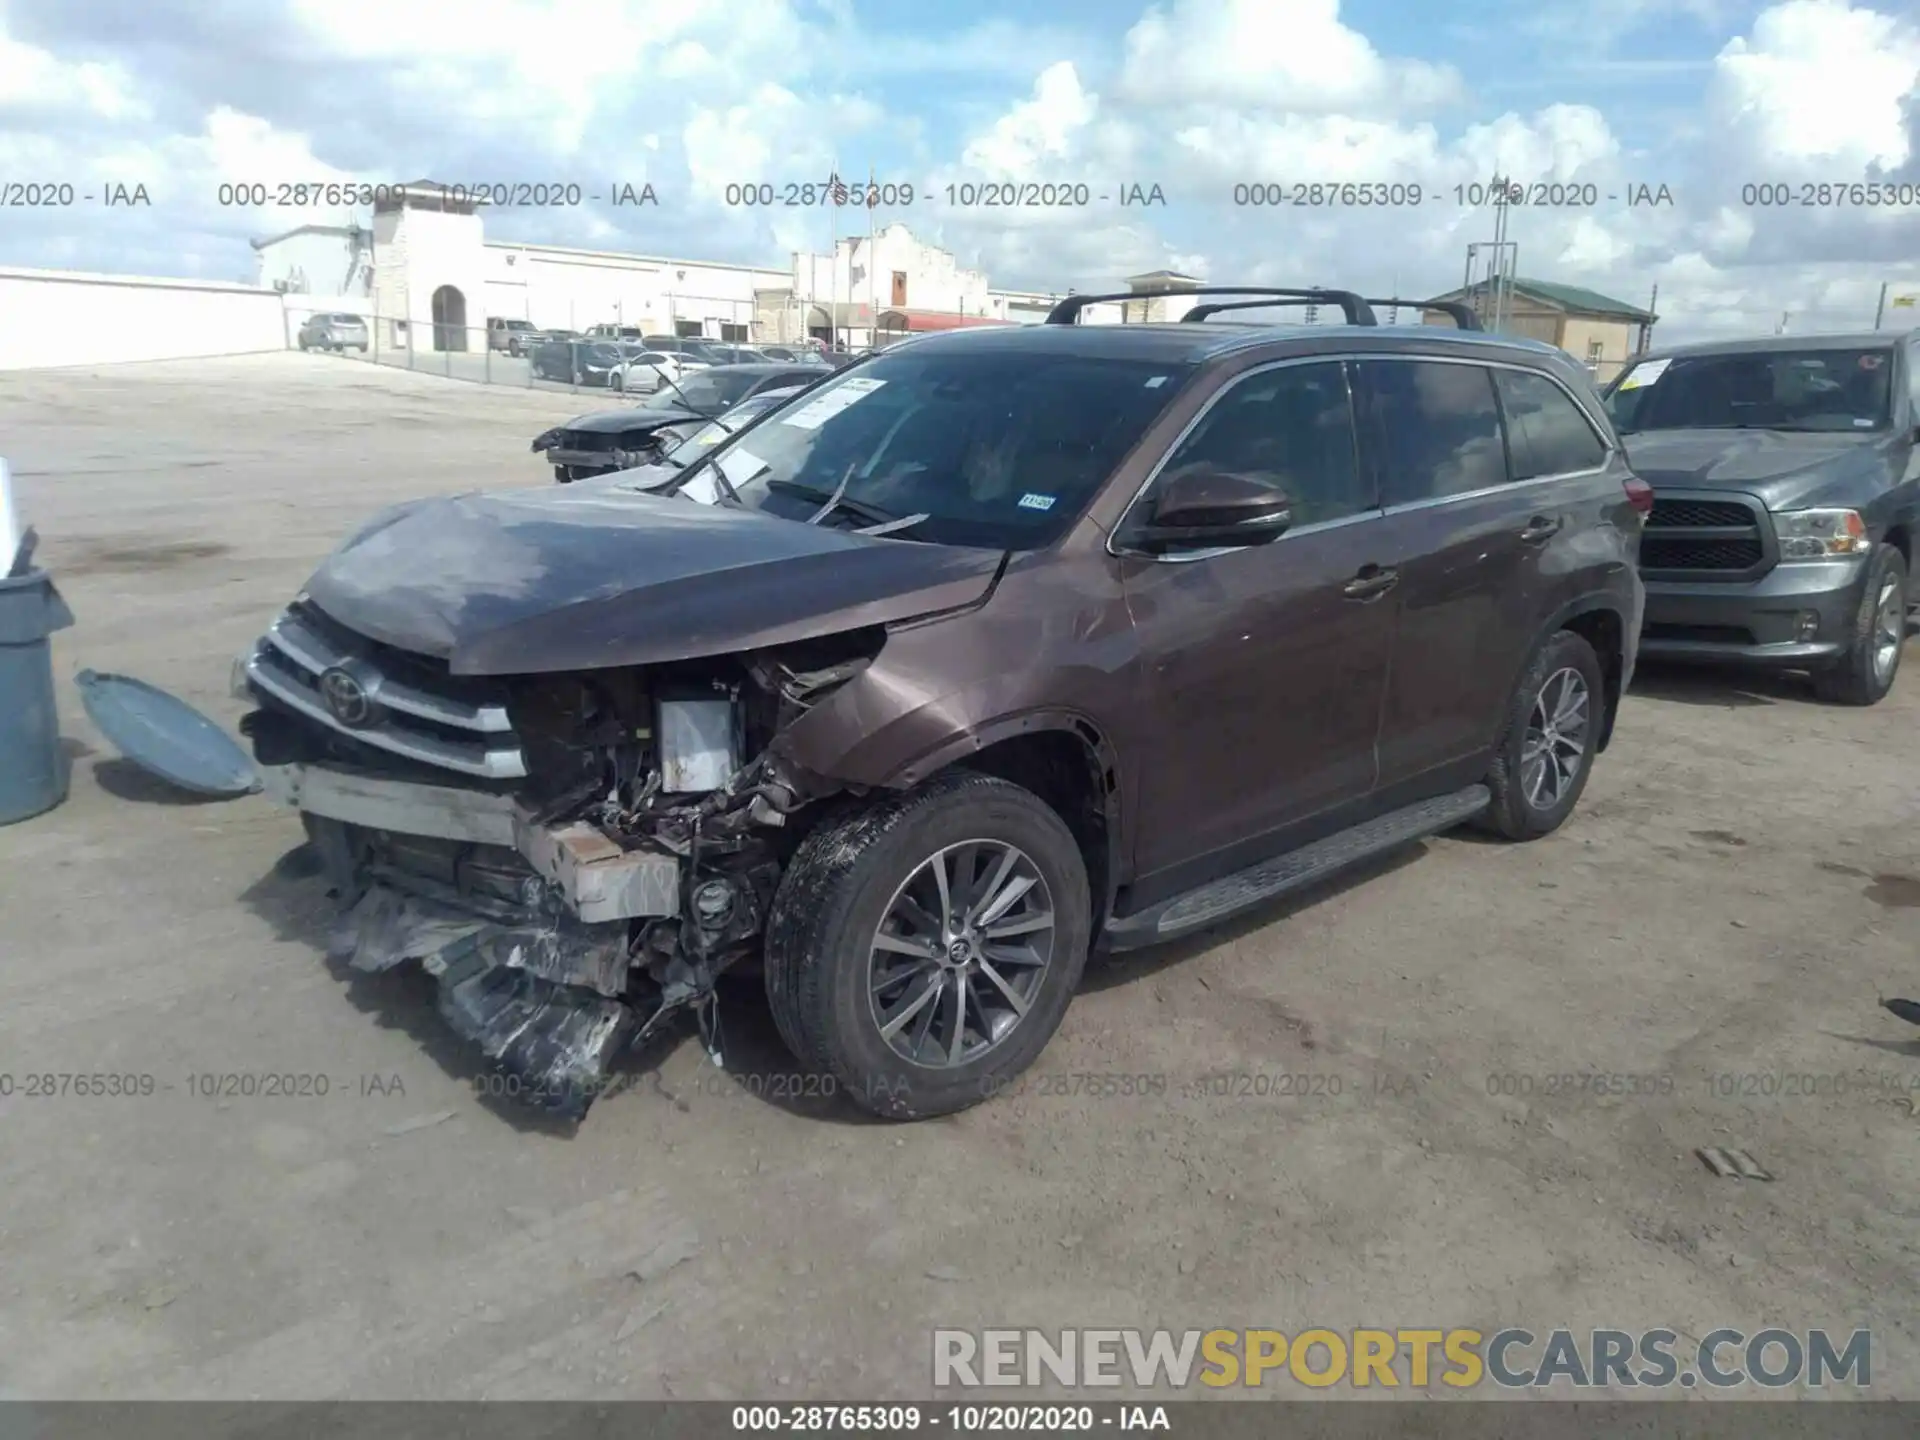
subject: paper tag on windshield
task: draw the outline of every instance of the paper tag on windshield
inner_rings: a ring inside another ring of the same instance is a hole
[[[1640,388],[1653,383],[1658,380],[1671,363],[1671,359],[1663,359],[1645,363],[1634,368],[1622,381],[1619,387],[1622,391]]]
[[[790,416],[783,416],[780,423],[797,428],[812,430],[885,385],[886,381],[862,377],[853,377],[842,382],[826,393],[815,398]]]
[[[766,461],[740,447],[736,446],[726,452],[715,462],[724,473],[729,482],[736,486],[747,483],[765,467]]]

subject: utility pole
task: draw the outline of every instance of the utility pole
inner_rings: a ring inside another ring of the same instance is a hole
[[[1884,315],[1889,287],[1889,283],[1883,281],[1880,289],[1873,328],[1876,332],[1881,329]]]

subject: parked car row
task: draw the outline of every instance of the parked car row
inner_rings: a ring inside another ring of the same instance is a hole
[[[651,395],[671,388],[685,376],[699,370],[744,365],[782,364],[822,373],[832,366],[819,352],[803,347],[755,347],[681,336],[643,335],[632,327],[601,326],[583,336],[544,336],[539,332],[513,331],[504,344],[528,355],[534,377],[581,385],[594,385],[629,393]]]

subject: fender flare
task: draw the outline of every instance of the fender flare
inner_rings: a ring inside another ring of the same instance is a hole
[[[1107,835],[1107,872],[1103,911],[1109,911],[1132,853],[1123,798],[1126,775],[1118,751],[1101,726],[1086,713],[1064,707],[1046,706],[1004,715],[946,740],[927,752],[895,768],[883,783],[889,788],[906,789],[996,744],[1023,736],[1052,733],[1069,735],[1083,747],[1092,762]]]
[[[1632,677],[1624,671],[1624,649],[1628,641],[1629,618],[1622,610],[1618,597],[1611,592],[1602,590],[1587,592],[1566,602],[1551,614],[1540,628],[1522,663],[1522,672],[1537,648],[1550,636],[1567,627],[1567,622],[1586,614],[1603,613],[1611,615],[1621,627],[1623,646],[1623,670],[1618,691],[1609,698],[1597,749],[1603,751],[1610,743],[1618,711],[1625,698],[1625,691]]]

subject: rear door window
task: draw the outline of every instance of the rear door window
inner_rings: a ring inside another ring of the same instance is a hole
[[[1579,407],[1558,385],[1544,376],[1524,371],[1497,369],[1493,371],[1506,422],[1511,454],[1511,474],[1515,481],[1594,470],[1605,464],[1606,447]]]
[[[1505,439],[1491,374],[1486,367],[1474,364],[1418,360],[1376,360],[1361,362],[1372,429],[1379,445],[1383,470],[1383,502],[1386,508],[1474,492],[1509,483]]]

